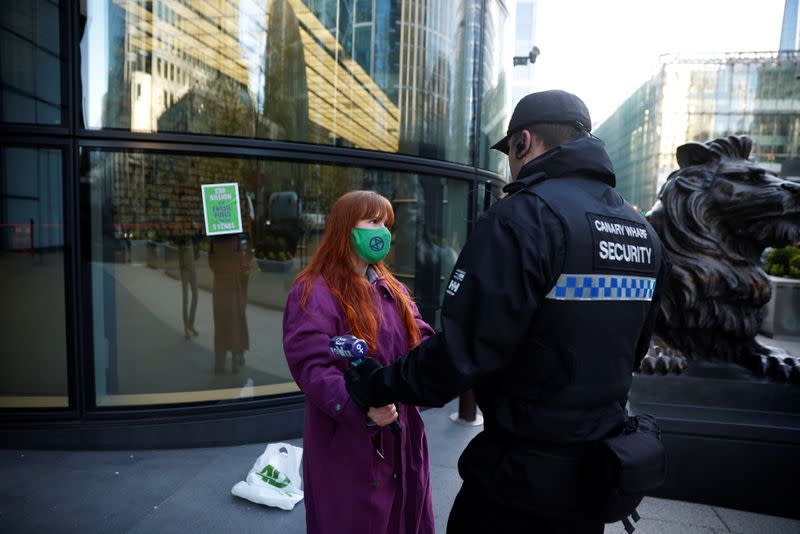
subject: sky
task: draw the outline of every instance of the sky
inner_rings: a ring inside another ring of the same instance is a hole
[[[594,127],[598,125],[644,82],[657,72],[661,53],[686,55],[743,51],[777,51],[779,44],[785,0],[539,0],[534,43],[541,51],[534,68],[534,91],[558,88],[573,92],[585,101],[591,113]]]

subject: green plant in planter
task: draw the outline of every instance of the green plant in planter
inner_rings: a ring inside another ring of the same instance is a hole
[[[292,257],[291,251],[289,252],[286,240],[282,237],[278,237],[268,235],[263,238],[261,245],[256,249],[256,256],[261,259],[265,259],[277,261],[289,261]]]
[[[789,246],[777,249],[773,249],[768,253],[766,263],[764,269],[768,274],[778,277],[783,277],[787,276],[795,278],[800,278],[800,248],[790,245]]]
[[[797,254],[790,260],[789,265],[789,277],[800,278],[800,254]]]

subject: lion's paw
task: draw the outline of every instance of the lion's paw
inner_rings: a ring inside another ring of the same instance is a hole
[[[680,374],[687,368],[688,364],[686,357],[680,353],[672,349],[663,349],[657,345],[652,345],[640,363],[639,372],[646,374],[659,374],[663,375],[670,374]]]
[[[758,376],[767,377],[776,381],[785,382],[800,383],[800,358],[796,358],[787,353],[784,349],[762,345],[758,342],[754,342],[753,353],[749,360],[745,362],[747,367],[751,368]]]

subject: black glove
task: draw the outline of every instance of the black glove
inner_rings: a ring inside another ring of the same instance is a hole
[[[391,391],[384,383],[384,369],[374,358],[366,358],[358,365],[352,365],[345,375],[345,384],[348,392],[355,403],[365,411],[370,407],[378,407],[387,405],[395,402]]]

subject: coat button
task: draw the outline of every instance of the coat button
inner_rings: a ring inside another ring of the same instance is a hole
[[[395,480],[399,478],[399,476],[396,472],[395,474],[394,472],[393,477]]]
[[[334,407],[334,411],[338,413],[339,412],[341,411],[341,404],[336,403]]]
[[[376,488],[380,488],[381,485],[379,481],[376,480],[371,483],[371,485],[372,487],[378,489]]]

